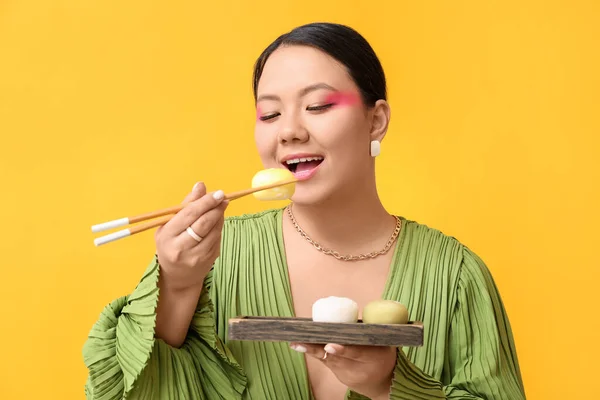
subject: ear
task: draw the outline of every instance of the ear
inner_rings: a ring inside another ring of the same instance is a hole
[[[389,104],[384,100],[378,100],[373,107],[370,112],[371,116],[371,121],[370,140],[376,140],[381,142],[385,136],[389,125],[391,114],[391,110]]]

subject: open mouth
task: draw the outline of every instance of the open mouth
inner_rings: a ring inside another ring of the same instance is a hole
[[[307,179],[313,175],[316,171],[319,166],[323,161],[325,157],[317,156],[312,156],[306,157],[295,158],[287,160],[283,163],[294,175],[298,179]]]

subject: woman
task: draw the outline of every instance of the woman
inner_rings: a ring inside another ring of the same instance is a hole
[[[262,54],[255,65],[254,86],[257,114],[255,136],[258,152],[265,168],[288,168],[300,179],[289,207],[224,219],[223,191],[210,192],[198,182],[185,200],[192,202],[156,233],[157,253],[134,292],[108,305],[91,331],[83,352],[90,375],[85,389],[89,399],[309,399],[525,399],[511,328],[494,282],[484,263],[463,244],[433,229],[387,213],[377,194],[374,165],[391,118],[383,70],[372,48],[356,31],[341,25],[320,23],[302,26],[278,38]],[[227,319],[240,315],[296,317],[310,317],[313,302],[327,296],[351,297],[361,308],[372,299],[394,299],[408,306],[411,320],[423,321],[425,328],[424,347],[399,348],[234,341],[227,341]]]

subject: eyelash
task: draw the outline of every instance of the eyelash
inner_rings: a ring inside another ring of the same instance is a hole
[[[321,111],[330,108],[336,104],[332,103],[329,103],[331,104],[320,105],[322,106],[307,107],[308,112],[309,111]],[[280,115],[280,113],[276,113],[268,115],[264,116],[261,116],[259,119],[262,121],[266,121],[274,118]]]
[[[259,120],[264,122],[265,121],[272,119],[280,115],[279,113],[274,113],[276,114],[272,114],[264,116],[259,117]]]
[[[327,109],[333,106],[335,104],[331,103],[328,103],[330,104],[320,105],[322,106],[307,107],[307,110],[312,111],[319,111]]]

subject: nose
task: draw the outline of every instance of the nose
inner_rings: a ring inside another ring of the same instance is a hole
[[[278,135],[279,142],[282,144],[288,144],[293,142],[297,142],[301,143],[307,141],[309,137],[309,133],[303,125],[298,117],[293,115],[289,115],[284,120]]]

